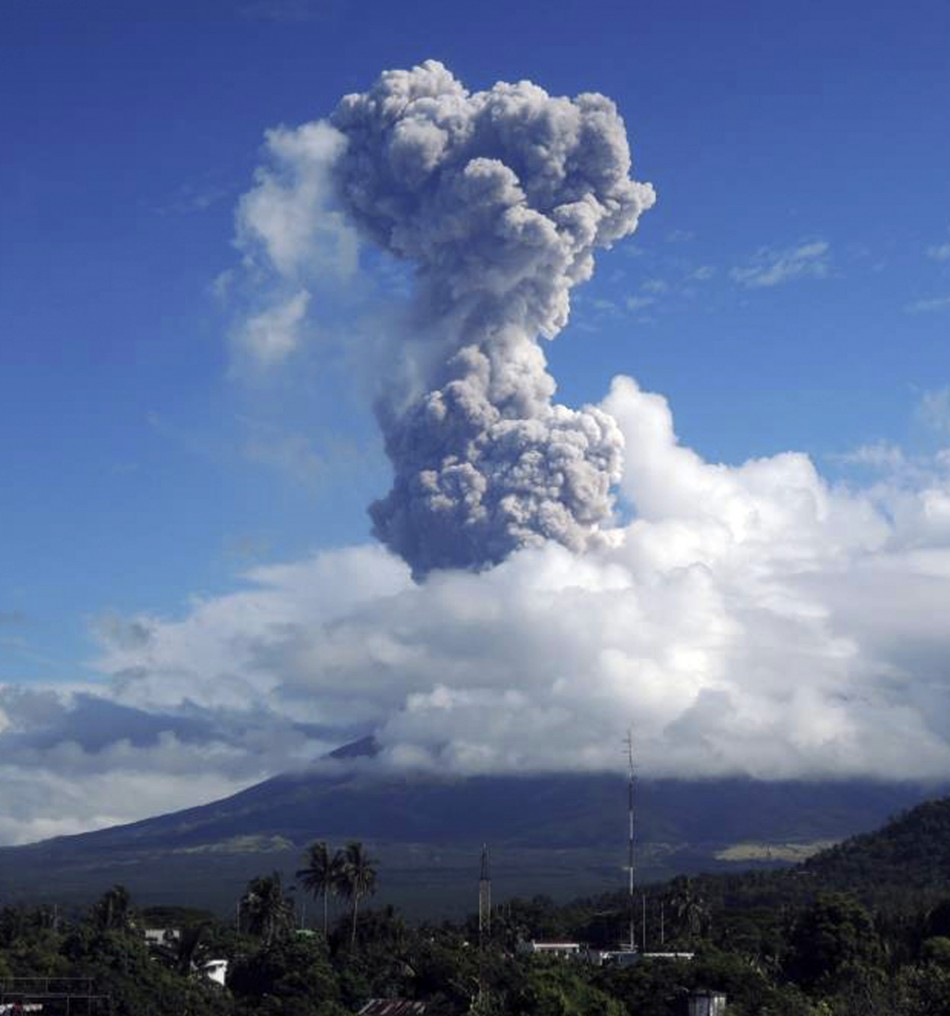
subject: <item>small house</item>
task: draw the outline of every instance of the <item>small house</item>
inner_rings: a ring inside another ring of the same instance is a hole
[[[688,1010],[689,1016],[726,1016],[726,996],[722,993],[706,990],[696,990],[690,993],[688,1001]]]

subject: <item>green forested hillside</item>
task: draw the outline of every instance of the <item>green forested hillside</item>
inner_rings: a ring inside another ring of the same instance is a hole
[[[340,1016],[357,1011],[369,997],[404,998],[427,1004],[429,1016],[685,1016],[689,992],[703,988],[726,994],[731,1016],[950,1016],[950,880],[947,869],[950,799],[917,806],[873,834],[858,836],[790,870],[679,878],[639,887],[633,899],[620,892],[560,905],[545,897],[508,900],[492,908],[490,928],[479,932],[477,919],[411,925],[393,907],[369,907],[376,882],[384,886],[388,871],[358,843],[335,851],[319,842],[298,859],[300,881],[295,895],[276,873],[260,874],[245,886],[236,913],[227,921],[184,907],[137,911],[127,891],[116,885],[82,913],[8,906],[0,910],[0,1005],[76,978],[91,978],[102,999],[87,1011],[98,1016],[252,1016]],[[532,956],[523,944],[538,939],[581,942],[592,950],[573,961]],[[635,963],[600,962],[596,950],[614,950],[631,935],[631,921],[639,956]],[[200,975],[201,964],[214,956],[230,963],[226,988],[211,986]],[[148,949],[141,928],[157,924],[182,928],[179,940]],[[309,928],[301,930],[303,892],[311,897]],[[44,1011],[59,1012],[56,1000],[47,999]],[[323,928],[323,903],[328,903],[329,926]]]
[[[950,886],[950,797],[924,803],[908,811],[878,831],[853,837],[807,861],[802,869],[805,874],[820,881],[824,885],[851,885],[864,887],[865,891],[872,894],[887,886],[909,890],[928,890]]]

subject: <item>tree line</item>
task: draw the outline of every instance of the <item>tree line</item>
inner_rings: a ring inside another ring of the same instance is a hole
[[[354,841],[337,850],[320,841],[307,847],[295,877],[324,911],[318,929],[297,928],[291,896],[277,873],[252,878],[242,893],[237,923],[184,907],[139,909],[123,886],[113,886],[84,912],[66,915],[47,908],[0,908],[0,1003],[15,998],[15,978],[91,978],[111,1002],[89,1013],[114,1016],[336,1016],[356,1012],[369,997],[400,997],[426,1002],[434,1016],[684,1016],[689,990],[701,987],[726,992],[733,1016],[950,1016],[950,894],[934,892],[922,905],[918,897],[862,896],[860,881],[848,892],[827,889],[807,877],[760,872],[729,878],[680,878],[644,889],[632,913],[626,894],[611,894],[560,905],[545,897],[501,902],[493,910],[490,934],[479,936],[477,919],[409,925],[392,906],[366,907],[377,885],[376,865],[363,845]],[[694,953],[693,960],[642,959],[631,967],[545,959],[527,954],[519,945],[533,939],[568,939],[614,949],[627,938],[632,915],[640,945],[645,930],[648,949]],[[209,959],[229,960],[227,987],[210,984],[200,971]],[[181,934],[149,948],[143,939],[144,926],[177,927]],[[327,904],[338,897],[347,907],[334,919]],[[55,1002],[43,1010],[56,1016]]]

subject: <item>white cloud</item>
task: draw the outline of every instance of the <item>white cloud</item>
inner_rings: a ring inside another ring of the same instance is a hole
[[[221,273],[211,288],[219,300],[238,299],[244,302],[231,334],[242,361],[260,367],[271,367],[283,361],[300,346],[302,325],[312,299],[326,295],[355,276],[358,263],[358,245],[355,231],[334,204],[330,175],[334,163],[345,147],[345,139],[326,122],[312,122],[295,129],[280,127],[265,134],[264,164],[255,171],[255,185],[239,199],[235,222],[235,244],[242,254],[241,269]]]
[[[893,446],[867,446],[852,458],[891,471],[865,491],[830,486],[806,455],[788,452],[734,466],[710,463],[678,443],[666,399],[618,378],[604,404],[623,430],[628,452],[621,493],[636,509],[635,518],[600,549],[578,556],[554,544],[518,553],[486,573],[437,572],[423,585],[412,584],[405,565],[376,546],[352,547],[250,572],[244,590],[193,602],[180,618],[105,618],[97,628],[102,650],[96,665],[109,685],[66,692],[7,690],[1,695],[0,769],[15,804],[0,830],[9,839],[133,818],[211,798],[313,757],[349,738],[374,729],[386,749],[379,765],[421,765],[465,772],[614,768],[623,730],[634,723],[644,772],[688,776],[742,773],[768,778],[830,775],[924,778],[944,775],[950,765],[950,637],[943,605],[950,600],[950,455],[913,468]],[[80,800],[107,801],[95,816],[84,818]]]
[[[283,278],[295,280],[326,272],[345,277],[355,271],[357,255],[355,232],[345,221],[342,213],[332,207],[331,168],[345,146],[345,139],[326,122],[305,123],[296,130],[282,127],[267,131],[265,137],[266,164],[255,172],[255,187],[241,198],[236,215],[237,243],[247,260],[271,267]]]
[[[887,441],[881,441],[863,445],[851,451],[830,456],[833,460],[844,464],[864,466],[875,469],[894,471],[904,467],[908,461],[903,451],[899,446]]]
[[[927,248],[927,255],[931,258],[938,261],[946,261],[950,260],[950,242],[937,245],[933,245]]]
[[[766,249],[761,250],[748,265],[731,269],[730,276],[737,283],[748,288],[771,287],[804,277],[821,278],[828,276],[830,265],[828,242],[819,240],[781,251]]]

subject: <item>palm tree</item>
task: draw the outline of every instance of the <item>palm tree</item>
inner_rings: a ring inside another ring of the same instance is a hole
[[[351,945],[355,945],[359,903],[362,898],[375,892],[376,878],[375,862],[369,857],[362,843],[357,841],[352,841],[339,853],[341,876],[339,893],[353,904],[352,919]]]
[[[341,890],[342,868],[342,855],[339,851],[332,855],[326,842],[319,841],[311,844],[304,855],[305,866],[296,872],[296,876],[315,899],[323,898],[323,932],[326,937],[328,926],[328,896],[338,894]]]
[[[685,930],[688,941],[692,942],[693,938],[701,931],[702,927],[708,916],[708,912],[703,898],[695,881],[689,877],[680,877],[673,880],[671,887],[674,891],[670,901],[677,919],[680,924],[681,930]]]
[[[269,876],[258,877],[251,880],[245,893],[240,902],[240,915],[246,922],[247,931],[261,938],[265,946],[271,945],[278,936],[291,928],[293,923],[293,906],[284,893],[280,874],[276,871]]]

